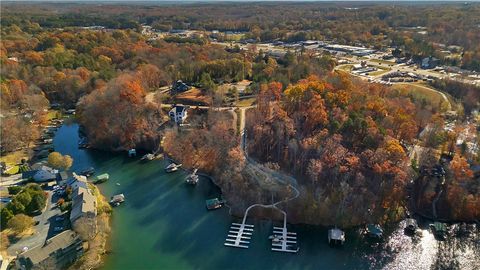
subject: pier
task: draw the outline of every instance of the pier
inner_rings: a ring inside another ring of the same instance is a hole
[[[242,223],[232,223],[225,242],[224,245],[230,247],[243,248],[248,249],[254,229],[254,225],[246,223],[249,211],[256,207],[269,208],[279,210],[283,215],[283,227],[273,227],[273,234],[271,251],[275,251],[292,253],[296,253],[299,249],[297,245],[297,237],[295,232],[289,232],[287,229],[287,217],[286,212],[277,207],[278,204],[292,200],[299,196],[299,191],[294,187],[292,187],[296,192],[295,196],[268,205],[260,204],[253,204],[246,209],[243,218]]]
[[[271,250],[273,251],[286,252],[294,253],[298,252],[299,248],[297,246],[297,237],[295,232],[288,232],[286,227],[277,227],[273,226],[273,232],[274,240],[278,238],[277,242],[272,240],[272,246]]]
[[[229,233],[224,244],[226,246],[241,248],[248,248],[248,244],[250,243],[251,236],[253,232],[254,225],[242,223],[243,224],[236,223],[232,223]]]

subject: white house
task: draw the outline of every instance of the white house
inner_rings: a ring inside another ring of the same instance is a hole
[[[170,110],[169,115],[171,119],[171,120],[178,124],[184,123],[182,122],[185,121],[187,117],[187,107],[179,105],[176,105]]]

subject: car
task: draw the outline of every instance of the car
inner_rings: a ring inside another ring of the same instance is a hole
[[[64,230],[64,227],[60,226],[56,226],[58,227],[54,227],[54,232],[59,232]]]

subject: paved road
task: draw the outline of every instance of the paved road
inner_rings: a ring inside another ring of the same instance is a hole
[[[61,213],[60,209],[57,207],[55,205],[57,199],[54,194],[53,198],[50,190],[48,193],[46,209],[42,213],[42,214],[34,217],[34,220],[39,222],[39,225],[34,226],[35,232],[33,235],[20,239],[19,241],[11,244],[7,250],[9,255],[14,256],[18,253],[20,253],[25,246],[29,249],[39,245],[43,245],[46,240],[54,235],[53,227],[58,226],[63,226],[63,222],[56,222],[55,217],[60,215]]]
[[[21,176],[23,175],[21,174],[14,174],[16,175],[6,176],[1,176],[0,179],[0,186],[5,187],[21,184],[19,183],[23,182],[23,180]]]

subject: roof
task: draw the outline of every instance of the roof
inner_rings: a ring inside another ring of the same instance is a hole
[[[80,241],[78,236],[75,232],[71,230],[67,230],[47,240],[45,244],[37,246],[18,255],[19,259],[23,265],[31,266],[36,265],[43,261],[59,250],[64,249],[70,246],[76,242]]]
[[[33,175],[33,179],[36,181],[43,182],[43,181],[56,180],[56,174],[52,172],[45,170],[39,170]]]
[[[328,232],[329,238],[336,240],[344,240],[344,232],[341,230],[337,228],[333,228],[335,229],[330,229]]]
[[[216,198],[212,199],[206,200],[206,203],[207,207],[217,205],[221,202],[220,201],[218,198]]]
[[[368,233],[376,235],[380,235],[384,232],[383,231],[380,227],[380,226],[373,224],[369,224],[368,223],[367,228]]]
[[[175,114],[183,112],[187,110],[187,107],[185,106],[179,105],[175,105],[175,107],[174,105],[170,111],[170,113],[174,113]]]
[[[32,171],[23,172],[22,174],[22,178],[25,179],[33,178],[33,176],[39,171],[37,170],[30,170]]]
[[[406,224],[407,226],[412,225],[416,226],[417,224],[416,220],[411,218],[407,218],[409,219],[406,219]]]
[[[103,173],[105,174],[98,175],[96,178],[99,180],[108,180],[109,178],[109,174],[107,173]]]
[[[96,214],[96,199],[94,195],[90,193],[89,189],[79,186],[73,190],[72,197],[72,208],[70,216],[70,221],[72,222],[79,218],[85,214],[90,213]]]
[[[57,174],[57,181],[66,181],[69,177],[67,172],[63,171],[58,173]]]
[[[434,225],[435,231],[439,232],[441,231],[445,231],[447,230],[446,225],[445,223],[437,222],[435,222]]]

